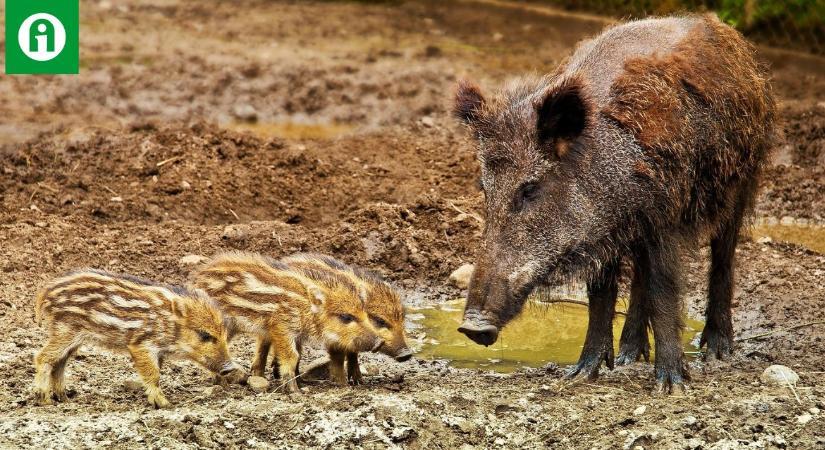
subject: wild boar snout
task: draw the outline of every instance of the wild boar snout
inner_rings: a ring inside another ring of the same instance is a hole
[[[224,363],[219,371],[219,375],[225,376],[230,374],[236,371],[241,370],[241,366],[231,360]]]

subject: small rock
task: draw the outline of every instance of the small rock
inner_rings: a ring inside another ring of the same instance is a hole
[[[449,281],[457,287],[461,289],[466,289],[468,286],[474,270],[474,266],[471,264],[464,264],[454,271],[453,271],[449,277]]]
[[[760,378],[763,383],[771,385],[781,386],[794,385],[798,382],[799,378],[798,374],[788,367],[781,365],[771,365],[765,369]]]
[[[794,218],[790,216],[783,216],[780,220],[780,225],[793,225],[795,222]]]
[[[636,417],[637,416],[643,415],[646,411],[646,405],[642,405],[638,407],[633,411],[633,413]]]
[[[187,190],[191,189],[191,184],[185,180],[181,182],[181,185],[182,189]]]
[[[224,422],[224,427],[231,430],[231,429],[235,429],[235,425],[231,422],[227,421]]]
[[[265,392],[268,390],[270,383],[266,378],[258,376],[251,376],[247,379],[247,383],[254,392],[259,393]]]
[[[428,128],[432,128],[435,124],[434,120],[432,117],[428,116],[424,116],[421,120],[421,124],[426,127]]]
[[[123,200],[124,199],[120,196],[116,196],[109,199],[113,202],[122,202]]]
[[[820,409],[816,407],[811,407],[809,410],[809,412],[813,415],[817,415],[820,413]]]
[[[693,416],[688,416],[684,418],[682,422],[684,426],[689,427],[693,426],[694,425],[698,422],[697,418]]]
[[[130,392],[141,392],[145,389],[144,388],[143,384],[139,381],[135,380],[126,380],[123,384],[124,389]]]
[[[252,105],[248,104],[243,104],[237,105],[233,108],[233,115],[237,118],[244,121],[251,122],[256,122],[258,119],[258,112]]]
[[[35,225],[37,227],[44,228],[48,226],[48,223],[46,222],[38,221],[40,222],[36,222]]]
[[[229,225],[224,228],[221,238],[224,240],[229,241],[241,242],[245,240],[248,234],[247,229],[249,228],[244,225]]]
[[[764,236],[757,239],[757,243],[763,244],[770,243],[772,242],[772,238],[768,236]]]
[[[809,413],[805,413],[797,417],[797,422],[802,425],[806,424],[812,420],[813,416]]]
[[[498,42],[500,42],[504,37],[505,36],[501,33],[497,32],[495,33],[494,33],[492,37],[493,41]]]
[[[200,264],[208,259],[204,256],[192,254],[189,254],[184,256],[179,259],[179,264],[183,266],[189,266],[196,265]]]

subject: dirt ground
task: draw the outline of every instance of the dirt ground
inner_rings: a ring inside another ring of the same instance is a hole
[[[450,367],[444,361],[416,359],[400,364],[380,356],[366,356],[366,384],[350,389],[309,383],[302,398],[291,399],[279,392],[255,394],[245,386],[212,388],[208,375],[190,363],[172,362],[163,369],[161,383],[174,408],[155,411],[125,382],[135,377],[127,357],[83,349],[67,371],[72,400],[55,406],[34,406],[28,394],[33,377],[32,358],[46,334],[34,324],[33,295],[44,282],[70,268],[90,266],[182,283],[192,268],[179,261],[187,253],[208,256],[225,249],[246,249],[278,256],[306,250],[322,251],[381,272],[403,290],[408,306],[432,305],[462,295],[445,281],[452,270],[471,259],[481,231],[476,164],[470,140],[449,115],[451,91],[458,77],[475,78],[487,91],[519,73],[551,71],[579,39],[598,32],[606,21],[479,2],[405,2],[373,5],[341,2],[118,0],[81,1],[81,74],[77,76],[0,76],[0,379],[0,447],[316,448],[661,448],[666,449],[825,448],[825,325],[782,330],[822,318],[825,301],[825,255],[790,242],[746,240],[739,248],[734,325],[738,339],[776,331],[765,338],[740,341],[733,360],[709,365],[693,362],[690,389],[684,397],[653,397],[652,367],[644,362],[603,374],[597,382],[565,382],[555,365],[505,375]],[[784,132],[755,210],[758,220],[825,224],[825,60],[762,48],[761,53],[772,68]],[[702,319],[707,262],[705,248],[688,259],[686,307],[691,316]],[[764,384],[759,376],[769,364],[785,364],[801,375],[795,390]],[[240,362],[248,364],[252,349],[248,340],[232,343]]]

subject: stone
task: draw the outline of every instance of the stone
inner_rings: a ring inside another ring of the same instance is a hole
[[[788,367],[781,365],[771,365],[764,370],[760,378],[763,383],[770,385],[781,386],[794,385],[798,382],[799,378],[798,374]]]
[[[802,425],[804,425],[811,421],[813,417],[810,413],[805,413],[797,417],[797,422]]]
[[[471,264],[464,264],[454,271],[453,271],[449,277],[449,280],[452,284],[461,289],[467,289],[469,285],[472,275],[474,271],[474,266]]]
[[[428,128],[432,128],[435,124],[435,122],[433,118],[429,116],[425,116],[421,118],[421,124],[426,127]]]
[[[237,118],[243,121],[252,122],[256,122],[258,118],[258,112],[252,105],[248,104],[242,104],[236,105],[233,109],[233,115]]]
[[[221,238],[226,241],[235,242],[241,242],[245,241],[248,235],[248,226],[244,225],[227,225],[224,229],[221,235]]]
[[[247,379],[247,383],[254,392],[258,393],[262,393],[267,391],[270,385],[269,381],[266,378],[258,376],[251,376]]]
[[[202,263],[209,258],[199,255],[189,254],[184,256],[179,259],[179,264],[183,266],[188,266],[197,265]]]
[[[137,380],[126,380],[123,384],[124,390],[131,392],[143,392],[144,388],[143,384]]]
[[[636,417],[637,416],[643,415],[646,411],[647,408],[646,405],[642,405],[638,407],[633,411],[633,413]]]

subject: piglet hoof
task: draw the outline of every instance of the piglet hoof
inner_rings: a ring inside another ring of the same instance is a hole
[[[52,397],[55,401],[60,402],[64,402],[68,401],[68,396],[65,390],[63,391],[57,391],[52,394]]]
[[[43,406],[52,405],[53,403],[52,397],[51,393],[38,391],[34,393],[34,400],[37,405]]]
[[[161,394],[157,394],[150,396],[148,400],[150,404],[156,409],[164,409],[169,407],[170,405],[169,401]]]
[[[362,375],[359,370],[357,371],[353,371],[348,373],[348,380],[350,384],[354,386],[357,385],[363,384],[363,379]]]
[[[733,351],[733,342],[732,333],[725,333],[718,329],[706,327],[703,332],[700,341],[700,348],[706,346],[707,350],[704,356],[705,361],[723,360],[732,355]]]

